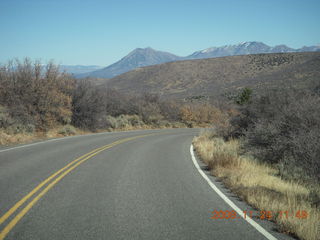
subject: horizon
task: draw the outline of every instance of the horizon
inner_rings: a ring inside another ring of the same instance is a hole
[[[87,65],[83,64],[61,64],[61,66],[75,66],[73,67],[80,66],[85,66],[90,67],[88,66],[96,67],[100,67],[104,68],[109,66],[121,60],[132,52],[133,52],[138,49],[143,49],[143,50],[147,49],[151,49],[155,51],[161,52],[165,52],[167,51],[163,51],[160,49],[154,49],[153,47],[147,46],[149,47],[137,47],[128,52],[125,56],[123,56],[119,59],[109,65],[105,66],[90,64]],[[233,44],[218,46],[214,46],[196,51],[193,52],[185,56],[180,56],[170,52],[168,52],[166,53],[170,53],[182,58],[185,57],[187,57],[193,54],[194,53],[203,51],[209,49],[217,47],[217,48],[221,47],[225,47],[239,45],[247,43],[251,43],[256,42],[262,43],[264,42],[254,41],[245,41],[247,42],[236,43],[238,44]],[[271,47],[275,47],[283,45],[289,47],[290,49],[291,47],[285,44],[278,44],[280,45],[270,46]],[[320,48],[320,44],[316,44],[312,46],[319,46]],[[301,48],[304,47],[311,47],[305,45],[300,47]],[[292,48],[292,49],[296,50],[300,48],[298,48]],[[235,55],[230,55],[233,56]],[[47,64],[42,64],[45,65]]]
[[[70,66],[75,67],[79,66],[88,67],[99,67],[104,68],[109,66],[121,60],[132,52],[133,52],[138,49],[143,49],[143,50],[147,49],[151,49],[155,51],[161,52],[165,52],[167,51],[163,51],[160,49],[156,49],[152,47],[148,46],[149,47],[137,47],[128,52],[125,56],[120,57],[119,59],[112,63],[106,66],[94,64],[70,64],[56,63],[54,59],[47,60],[47,62],[45,63],[41,62],[41,65],[46,65],[50,62],[52,62],[61,66]],[[242,42],[233,44],[224,45],[220,46],[214,46],[203,49],[198,50],[191,53],[185,56],[180,56],[170,52],[168,52],[166,53],[170,53],[182,58],[187,57],[193,54],[194,53],[203,51],[208,49],[215,48],[232,46],[241,45],[241,44],[257,42],[259,43],[263,43],[266,44],[264,42],[256,41],[244,41],[246,42]],[[293,49],[296,50],[300,48],[298,48],[292,48],[292,47],[285,44],[280,44],[278,45],[273,46],[267,45],[270,47],[275,47],[283,45]],[[304,47],[310,47],[310,46],[304,45],[300,47],[301,48]],[[320,47],[320,44],[316,44],[314,45],[311,46],[318,46]],[[28,58],[30,57],[26,57],[17,60],[23,60],[24,58]],[[39,60],[37,59],[30,59],[33,60]],[[0,65],[4,64],[0,62]],[[230,56],[235,56],[233,55],[232,55]]]
[[[242,42],[262,42],[272,47],[283,44],[295,49],[305,46],[315,46],[320,45],[320,33],[318,29],[320,2],[313,0],[303,1],[277,1],[273,0],[266,2],[251,0],[239,1],[233,0],[223,1],[183,1],[179,0],[172,2],[167,0],[159,2],[142,0],[133,3],[129,1],[78,1],[74,0],[64,1],[60,0],[52,1],[35,0],[25,1],[11,1],[5,0],[0,2],[0,26],[5,33],[0,40],[0,63],[4,63],[11,59],[28,57],[46,62],[52,59],[58,64],[65,65],[88,65],[107,66],[119,60],[135,49],[149,47],[183,57],[207,48],[238,44]]]

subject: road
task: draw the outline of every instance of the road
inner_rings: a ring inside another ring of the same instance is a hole
[[[212,189],[199,173],[191,159],[190,146],[193,138],[200,131],[196,129],[172,129],[170,130],[155,130],[97,134],[60,139],[21,146],[9,149],[0,148],[0,224],[0,239],[30,240],[71,239],[179,239],[267,239],[263,235],[241,217],[234,219],[210,219],[211,211],[217,210],[221,211],[232,210],[228,204]],[[261,222],[264,227],[280,240],[289,238],[272,230],[273,224]],[[233,200],[243,208],[250,208],[235,198]],[[92,151],[90,155],[84,155]],[[222,189],[227,194],[231,194]]]

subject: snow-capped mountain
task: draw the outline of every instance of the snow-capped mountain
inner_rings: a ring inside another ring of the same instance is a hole
[[[185,58],[190,59],[197,59],[206,58],[219,57],[237,55],[243,55],[252,54],[267,53],[290,52],[294,52],[298,51],[298,50],[290,48],[285,45],[280,45],[273,47],[271,47],[261,42],[245,42],[235,45],[227,45],[220,47],[214,47],[195,52],[187,57]]]

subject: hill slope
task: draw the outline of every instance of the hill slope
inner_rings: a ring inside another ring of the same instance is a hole
[[[218,96],[242,87],[247,86],[258,90],[262,90],[266,87],[288,86],[294,86],[305,87],[311,81],[319,81],[320,77],[320,52],[312,53],[287,53],[265,54],[236,56],[206,59],[181,61],[140,68],[134,70],[123,74],[107,81],[107,85],[120,91],[125,92],[139,93],[148,92],[158,93],[167,97],[184,97],[201,95],[214,96]]]

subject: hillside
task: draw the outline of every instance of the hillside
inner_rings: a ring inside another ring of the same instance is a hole
[[[181,61],[140,68],[134,70],[123,74],[107,81],[107,86],[117,89],[122,92],[129,92],[136,93],[149,92],[158,93],[166,97],[176,97],[181,98],[186,97],[203,95],[210,96],[219,96],[239,88],[247,86],[258,90],[262,90],[266,87],[275,87],[279,86],[283,87],[290,86],[306,87],[310,81],[315,81],[320,79],[320,52],[313,52],[311,53],[285,53],[263,54],[226,57],[206,59]]]

